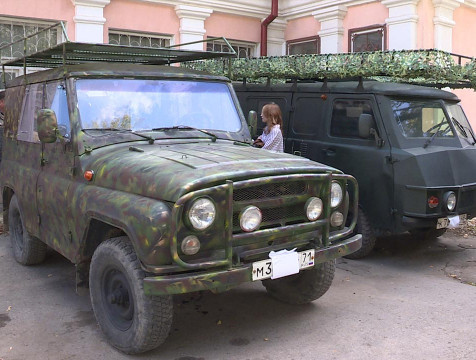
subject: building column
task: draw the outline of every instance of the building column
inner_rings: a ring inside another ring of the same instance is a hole
[[[103,8],[110,3],[110,0],[71,0],[75,7],[75,15],[73,19],[75,24],[75,41],[79,42],[96,43],[104,43],[104,25],[106,20],[103,16]]]
[[[180,20],[180,26],[179,30],[180,36],[180,44],[197,41],[204,40],[206,32],[204,24],[205,20],[213,13],[213,10],[204,8],[186,5],[177,5],[175,8],[176,13]],[[204,44],[197,43],[199,44],[186,45],[181,49],[200,50],[204,50]]]
[[[437,49],[452,52],[452,30],[455,25],[453,18],[453,14],[455,9],[459,7],[461,3],[455,0],[432,0],[435,8],[435,17],[433,18],[434,26],[434,47]]]
[[[280,56],[286,54],[286,49],[285,32],[287,24],[284,20],[275,19],[273,22],[268,25],[268,43],[267,41],[268,56]]]
[[[417,49],[417,24],[418,22],[417,7],[419,0],[383,0],[382,4],[386,6],[389,10],[389,18],[386,19],[386,23],[388,27],[388,49],[392,50]]]
[[[342,5],[332,6],[324,9],[320,9],[312,13],[315,19],[321,23],[321,29],[318,33],[320,40],[321,53],[337,53],[344,52],[343,42],[344,34],[343,20],[347,13],[347,7]]]

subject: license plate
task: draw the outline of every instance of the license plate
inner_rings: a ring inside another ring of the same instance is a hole
[[[450,222],[449,218],[440,218],[437,220],[436,229],[441,229],[446,228],[449,226]],[[463,214],[459,215],[459,220],[462,221],[467,219],[467,214]]]
[[[449,224],[449,219],[447,218],[440,218],[437,220],[436,229],[438,229],[447,228]]]
[[[263,260],[262,261],[254,262],[252,268],[252,280],[254,281],[267,279],[272,277],[273,271],[273,265],[271,259]],[[309,268],[314,266],[314,262],[315,250],[313,249],[303,251],[298,253],[299,270]]]

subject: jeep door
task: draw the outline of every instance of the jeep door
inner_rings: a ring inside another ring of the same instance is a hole
[[[293,104],[294,110],[289,135],[292,142],[292,151],[317,161],[334,167],[354,176],[359,182],[359,204],[373,224],[380,228],[389,229],[393,226],[392,216],[393,202],[393,168],[390,160],[391,150],[375,99],[373,95],[333,94],[319,94],[313,95],[296,93]],[[359,135],[359,119],[362,114],[370,115],[374,121],[375,132],[383,141],[379,145],[372,134],[363,139]]]
[[[74,165],[74,155],[70,136],[71,132],[65,84],[62,80],[46,83],[45,90],[45,99],[44,108],[54,109],[57,119],[59,132],[62,136],[55,143],[43,144],[43,165],[39,175],[37,188],[38,210],[41,218],[40,229],[41,237],[46,243],[65,256],[71,258],[68,252],[72,251],[71,208],[73,201],[69,193]]]

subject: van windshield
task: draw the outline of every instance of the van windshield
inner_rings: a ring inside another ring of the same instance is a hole
[[[474,137],[474,133],[464,112],[462,108],[459,104],[453,104],[447,103],[446,106],[447,110],[459,137],[468,140],[472,143],[475,141]]]
[[[454,137],[454,133],[446,116],[441,103],[436,100],[424,100],[392,99],[391,106],[393,111],[394,117],[399,129],[406,138],[439,137]]]
[[[92,130],[111,129],[141,131],[178,126],[235,132],[241,130],[241,121],[231,95],[228,85],[224,83],[197,81],[158,80],[118,79],[78,79],[76,85],[78,106],[83,130]]]

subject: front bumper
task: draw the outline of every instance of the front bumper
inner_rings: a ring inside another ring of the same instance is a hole
[[[252,278],[252,263],[248,263],[241,266],[225,270],[210,271],[194,273],[148,277],[144,278],[144,290],[147,295],[166,295],[186,293],[204,290],[225,289],[231,288],[245,282],[250,282]],[[315,249],[315,264],[322,263],[340,257],[345,256],[360,249],[362,242],[360,233],[346,240],[336,241],[327,247]]]

